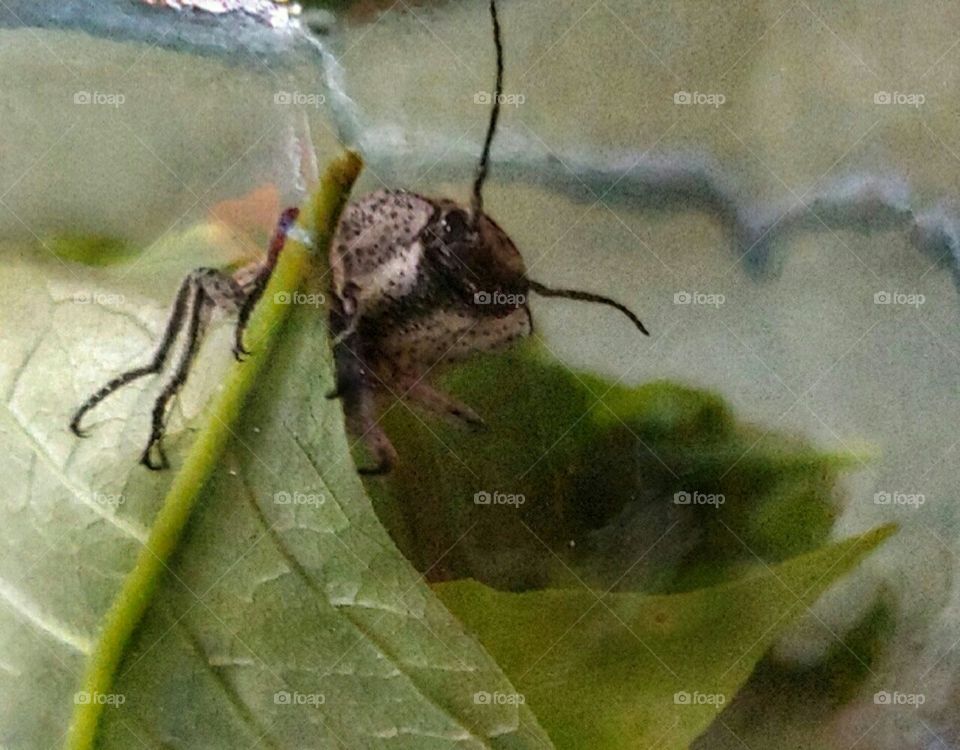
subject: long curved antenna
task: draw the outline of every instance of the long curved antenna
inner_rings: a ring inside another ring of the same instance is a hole
[[[625,306],[607,297],[579,290],[557,289],[552,289],[532,280],[527,280],[531,290],[544,297],[557,297],[608,305],[620,311],[629,318],[644,335],[650,335],[646,328],[636,315]]]
[[[503,50],[500,27],[495,0],[490,0],[489,8],[492,21],[494,41],[496,50],[496,80],[494,89],[491,113],[484,144],[473,187],[472,212],[474,225],[478,220],[483,208],[482,190],[483,185],[488,173],[490,150],[495,134],[499,116],[502,96],[502,88],[504,64],[503,59]]]

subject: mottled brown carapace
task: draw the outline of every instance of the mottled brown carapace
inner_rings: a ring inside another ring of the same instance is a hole
[[[350,204],[345,210],[331,252],[333,283],[331,318],[337,378],[336,395],[342,398],[350,432],[362,437],[377,460],[368,472],[386,472],[397,458],[394,449],[377,422],[376,394],[384,390],[478,427],[483,423],[469,407],[431,388],[425,377],[440,365],[461,360],[476,352],[493,351],[531,332],[532,320],[527,301],[528,288],[522,258],[510,239],[492,220],[482,214],[475,222],[469,212],[449,200],[433,200],[405,191],[380,190]]]
[[[530,293],[605,304],[620,310],[646,335],[644,326],[630,310],[609,298],[578,290],[552,289],[528,278],[521,254],[507,234],[483,210],[482,194],[502,97],[503,53],[495,0],[489,2],[497,55],[497,75],[491,115],[469,206],[401,190],[379,190],[349,203],[341,218],[330,249],[331,286],[329,320],[333,342],[336,384],[330,398],[341,398],[349,432],[366,445],[374,461],[360,473],[387,473],[397,460],[396,451],[379,423],[379,403],[383,397],[403,398],[472,427],[483,427],[483,420],[468,406],[430,386],[428,379],[440,365],[501,348],[532,332],[533,322],[528,302]],[[150,363],[117,376],[92,396],[75,413],[70,426],[81,437],[81,422],[86,413],[114,391],[138,378],[162,371],[181,332],[186,330],[186,342],[174,372],[155,403],[150,437],[141,461],[152,470],[168,466],[162,443],[169,404],[184,384],[210,316],[215,308],[237,313],[234,353],[240,359],[247,353],[243,345],[244,328],[273,271],[285,237],[296,218],[296,208],[283,212],[266,259],[229,274],[210,268],[195,269],[183,282],[161,343]]]

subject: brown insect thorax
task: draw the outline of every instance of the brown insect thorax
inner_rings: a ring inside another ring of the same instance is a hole
[[[347,359],[387,385],[399,375],[420,375],[442,363],[462,360],[473,353],[495,350],[531,332],[532,322],[527,300],[529,288],[522,259],[515,245],[501,228],[484,213],[474,221],[470,211],[449,200],[428,198],[401,190],[379,190],[351,203],[345,210],[331,249],[333,305],[330,327],[338,345],[349,349],[337,360]],[[352,373],[339,367],[338,378]]]

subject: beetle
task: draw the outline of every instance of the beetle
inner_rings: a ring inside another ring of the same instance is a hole
[[[468,207],[446,198],[432,198],[404,190],[382,189],[347,203],[330,246],[331,288],[329,318],[335,369],[335,389],[327,397],[341,399],[349,432],[365,444],[375,464],[357,469],[363,475],[385,474],[397,463],[397,453],[378,420],[376,394],[382,391],[397,393],[431,411],[454,418],[469,427],[483,428],[483,420],[468,406],[432,387],[425,378],[436,366],[504,347],[534,331],[529,293],[603,304],[621,311],[645,336],[649,333],[634,312],[608,297],[580,290],[550,288],[529,278],[520,252],[507,233],[483,210],[482,190],[489,170],[490,153],[499,117],[504,69],[501,30],[495,0],[489,3],[496,53],[496,79],[489,122]],[[140,378],[163,371],[184,328],[187,338],[172,374],[154,403],[150,436],[140,462],[154,471],[170,466],[162,444],[169,405],[185,383],[214,309],[237,314],[233,352],[239,361],[249,354],[242,341],[251,313],[262,296],[298,213],[293,207],[282,212],[264,260],[244,266],[232,274],[213,268],[197,268],[182,281],[160,343],[150,363],[118,375],[86,400],[73,415],[69,427],[79,438],[86,435],[81,423],[87,413],[116,390]]]

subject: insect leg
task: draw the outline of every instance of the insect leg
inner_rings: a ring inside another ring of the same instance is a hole
[[[331,345],[335,347],[348,340],[355,335],[360,321],[360,310],[357,298],[358,286],[352,282],[347,282],[340,294],[336,298],[331,314],[331,331],[334,335]]]
[[[358,305],[355,297],[356,285],[349,282],[341,294],[332,296],[329,317],[330,330],[333,335],[331,346],[333,350],[335,363],[335,389],[327,394],[328,399],[341,398],[352,385],[352,381],[366,381],[366,375],[364,366],[360,358],[355,352],[359,345],[359,340],[356,333],[359,318]]]
[[[165,421],[168,404],[186,382],[190,369],[200,344],[214,302],[204,290],[202,284],[197,283],[193,296],[187,333],[187,342],[174,373],[155,402],[152,414],[151,434],[141,458],[141,463],[153,470],[167,468],[169,464],[162,445],[162,440],[165,430]],[[153,461],[152,455],[155,446],[159,459],[158,463]]]
[[[474,429],[486,429],[487,425],[481,417],[471,408],[449,395],[437,390],[418,377],[407,375],[398,379],[396,383],[403,397],[439,415],[452,417],[459,422]]]
[[[385,431],[376,420],[376,410],[373,387],[364,386],[344,395],[343,401],[348,430],[359,437],[377,462],[373,467],[358,467],[357,472],[362,475],[381,475],[389,473],[398,460],[397,453]]]
[[[328,398],[341,398],[347,427],[350,434],[362,441],[377,463],[372,467],[358,467],[358,473],[365,475],[380,475],[388,473],[397,462],[397,454],[389,438],[377,421],[376,388],[370,381],[370,371],[360,353],[362,350],[358,339],[355,335],[347,341],[340,341],[333,347],[336,380],[335,391],[327,395]]]
[[[240,307],[235,329],[235,339],[232,351],[237,361],[243,361],[244,357],[252,353],[243,345],[243,337],[252,312],[263,293],[273,272],[273,267],[266,262],[254,279],[250,289]]]
[[[240,307],[235,332],[235,340],[233,348],[234,357],[241,362],[243,357],[250,354],[243,344],[243,337],[252,312],[267,286],[277,263],[287,235],[299,214],[299,208],[288,208],[281,215],[270,244],[267,259],[250,284],[249,288],[245,289],[246,295]]]
[[[195,273],[191,273],[182,281],[162,339],[151,362],[144,366],[132,369],[117,376],[88,398],[73,415],[70,424],[71,431],[79,437],[86,437],[87,433],[81,428],[81,422],[86,413],[118,389],[144,376],[158,373],[163,369],[174,342],[182,327],[193,287],[195,283]]]

